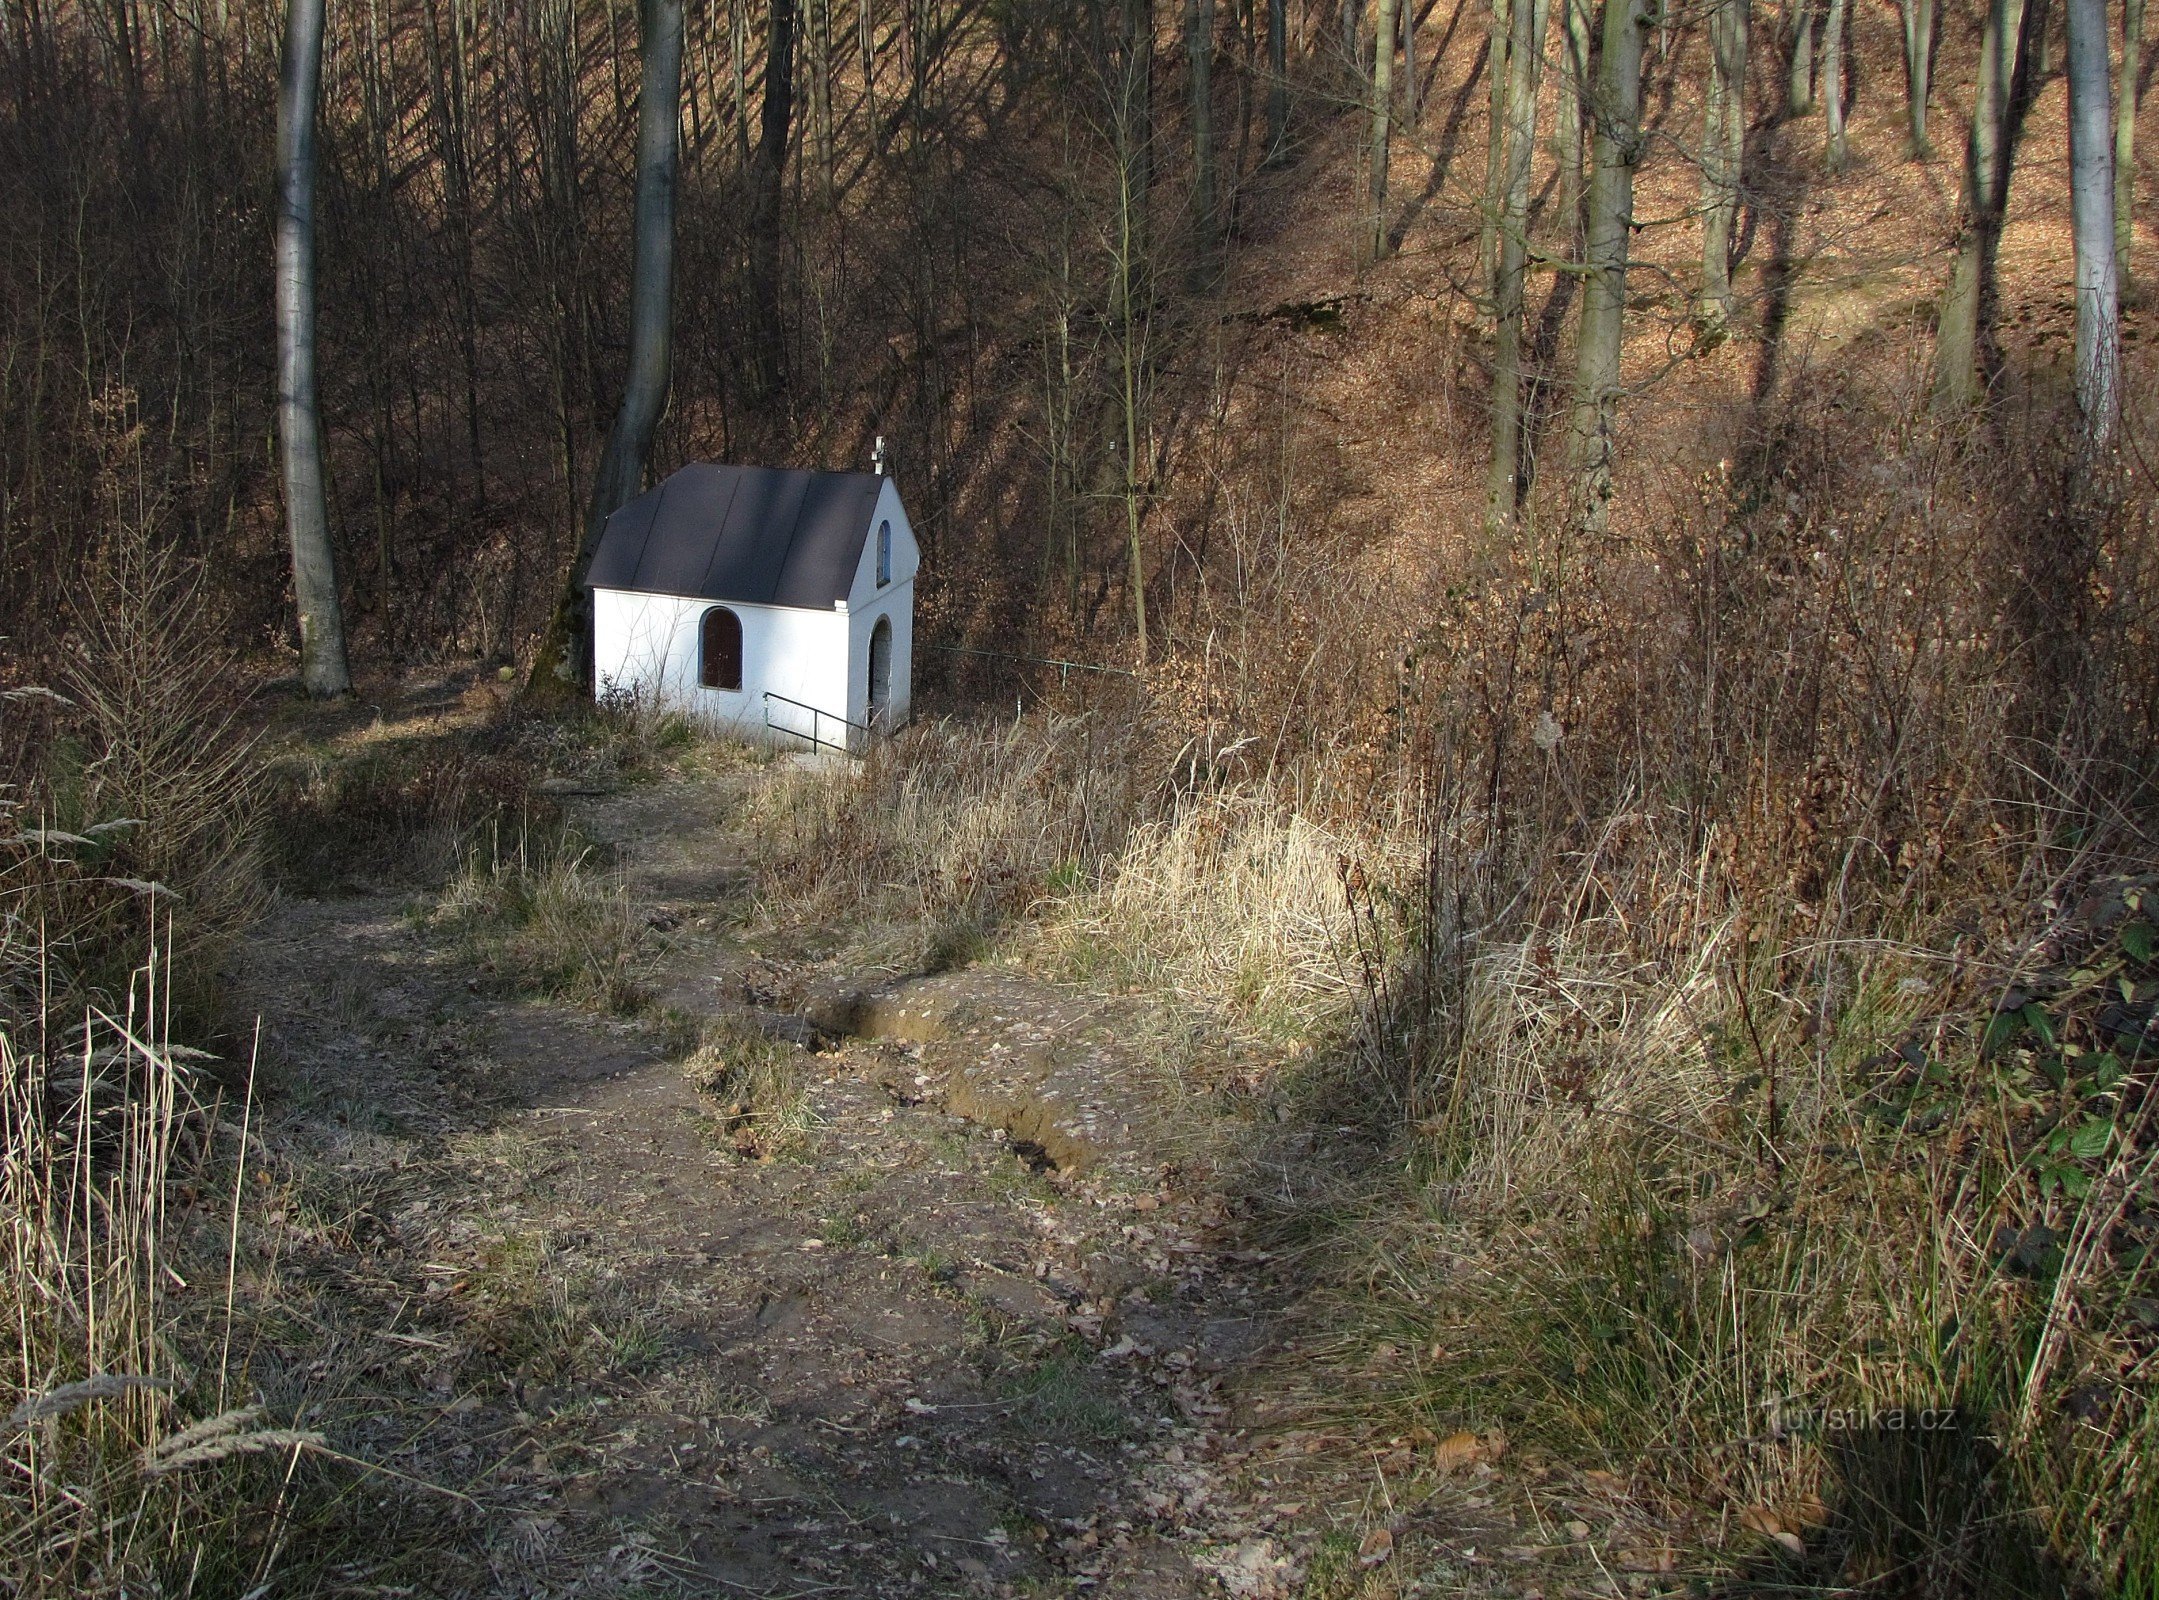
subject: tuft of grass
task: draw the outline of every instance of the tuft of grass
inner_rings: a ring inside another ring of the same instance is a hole
[[[1006,1397],[1014,1403],[1014,1420],[1042,1437],[1080,1440],[1103,1445],[1120,1443],[1133,1435],[1132,1420],[1114,1399],[1105,1394],[1085,1363],[1076,1357],[1056,1356],[1015,1373],[1003,1384]]]
[[[513,847],[501,848],[495,836],[468,851],[462,868],[426,915],[428,923],[459,938],[476,964],[516,987],[619,1013],[637,1012],[649,998],[638,977],[647,929],[623,885],[596,869],[591,849],[565,834],[535,838],[521,833]]]
[[[1145,989],[1272,1041],[1288,1043],[1339,1034],[1349,1017],[1359,932],[1356,903],[1345,891],[1345,876],[1381,886],[1413,878],[1420,848],[1416,818],[1378,811],[1354,821],[1322,822],[1263,792],[1215,792],[1183,797],[1166,816],[1138,822],[1087,890],[1070,893],[1045,914],[1037,950],[1054,970],[1075,979]],[[1392,960],[1395,949],[1368,951],[1373,960]]]
[[[713,1105],[719,1124],[737,1153],[769,1158],[799,1156],[808,1149],[817,1125],[804,1072],[805,1054],[793,1044],[764,1035],[745,1019],[724,1018],[707,1021],[683,1068],[687,1082]]]
[[[767,925],[854,927],[850,957],[914,973],[941,970],[978,958],[998,933],[1079,880],[1077,862],[1099,860],[1122,841],[1138,799],[1129,725],[1096,714],[1073,716],[1052,713],[997,726],[944,721],[918,726],[856,766],[826,770],[775,768],[750,792],[746,831],[767,845],[760,867],[760,893]]]

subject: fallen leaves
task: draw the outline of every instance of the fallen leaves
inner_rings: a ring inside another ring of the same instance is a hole
[[[1359,1565],[1365,1567],[1378,1566],[1391,1560],[1395,1552],[1395,1541],[1393,1532],[1384,1526],[1374,1528],[1367,1533],[1360,1546],[1358,1554]]]
[[[1459,1431],[1440,1440],[1433,1448],[1433,1466],[1436,1473],[1443,1477],[1480,1463],[1497,1464],[1507,1453],[1509,1442],[1505,1432],[1495,1429],[1481,1437],[1468,1430]]]
[[[1804,1556],[1807,1548],[1796,1516],[1788,1518],[1765,1506],[1756,1505],[1742,1509],[1738,1519],[1741,1527],[1768,1538],[1795,1556]]]

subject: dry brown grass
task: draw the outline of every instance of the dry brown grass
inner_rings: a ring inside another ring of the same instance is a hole
[[[216,1090],[165,1037],[167,952],[158,948],[130,985],[125,1008],[84,1017],[70,1054],[47,1058],[33,1041],[0,1026],[0,1309],[11,1331],[0,1397],[10,1408],[0,1430],[0,1583],[21,1597],[243,1592],[296,1569],[287,1540],[299,1523],[316,1521],[329,1495],[302,1458],[331,1453],[316,1429],[277,1425],[258,1404],[230,1404],[248,1388],[235,1352],[232,1282],[241,1229],[244,1127],[225,1122]],[[214,1190],[222,1180],[226,1227],[205,1231],[172,1215],[178,1189]],[[334,1539],[301,1559],[303,1569],[336,1548]]]
[[[590,847],[563,832],[520,833],[508,840],[492,829],[467,847],[464,864],[427,913],[427,922],[460,938],[476,967],[508,984],[617,1012],[637,1011],[647,1000],[639,965],[648,934],[643,917],[622,883],[605,870]]]

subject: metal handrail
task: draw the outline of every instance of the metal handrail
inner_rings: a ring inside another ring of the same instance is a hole
[[[815,748],[830,749],[851,757],[855,753],[851,745],[837,744],[820,738],[821,720],[828,718],[853,732],[862,734],[866,741],[871,730],[846,718],[773,691],[763,693],[765,723],[768,729],[785,732],[808,739]],[[798,729],[775,724],[771,717],[769,701],[777,700],[811,713],[813,718],[812,730],[806,734]]]

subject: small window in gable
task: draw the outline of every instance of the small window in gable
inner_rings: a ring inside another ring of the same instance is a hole
[[[700,682],[704,688],[739,692],[742,685],[743,653],[743,633],[740,619],[734,612],[723,607],[715,607],[703,614],[700,633]]]
[[[880,588],[891,583],[892,569],[892,525],[888,519],[880,523],[877,538],[876,582]]]

